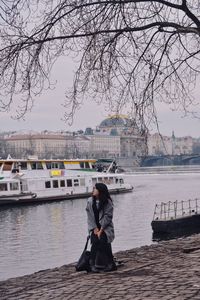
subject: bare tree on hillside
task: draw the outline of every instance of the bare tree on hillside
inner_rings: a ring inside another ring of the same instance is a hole
[[[104,101],[110,107],[111,111],[120,112],[124,106],[131,107],[131,113],[139,119],[142,125],[147,125],[152,119],[156,120],[156,105],[159,101],[166,103],[173,109],[182,109],[186,113],[193,102],[192,94],[200,68],[199,54],[200,48],[200,6],[198,0],[162,0],[152,1],[142,0],[104,0],[100,1],[90,0],[10,0],[1,2],[0,9],[0,63],[0,107],[1,111],[7,111],[15,104],[16,95],[20,95],[21,103],[17,111],[17,118],[21,117],[30,109],[35,96],[51,85],[49,81],[49,75],[55,62],[59,57],[72,54],[79,58],[79,65],[75,74],[71,92],[67,92],[65,119],[72,119],[77,107],[89,97],[98,102]]]

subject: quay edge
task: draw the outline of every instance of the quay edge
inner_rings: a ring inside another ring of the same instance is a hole
[[[20,300],[24,299],[39,300],[55,299],[59,300],[68,299],[93,299],[94,295],[96,300],[110,299],[159,300],[167,300],[171,299],[182,300],[191,299],[195,300],[200,299],[200,262],[199,258],[200,252],[200,235],[196,234],[189,237],[181,238],[175,240],[163,241],[159,243],[119,252],[114,255],[125,263],[117,271],[106,273],[95,274],[83,272],[76,273],[73,264],[61,266],[57,268],[40,271],[33,274],[6,280],[0,282],[0,290],[1,300]]]

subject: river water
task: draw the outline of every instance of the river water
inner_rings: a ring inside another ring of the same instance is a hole
[[[6,279],[32,273],[41,270],[56,267],[76,261],[80,255],[85,243],[87,233],[85,208],[87,199],[77,199],[50,203],[48,204],[7,207],[0,207],[0,280]],[[113,243],[113,252],[132,248],[144,245],[148,245],[152,243],[152,233],[151,224],[155,203],[179,200],[185,200],[199,198],[200,188],[200,172],[192,173],[183,172],[174,174],[126,174],[126,180],[134,186],[133,192],[113,196],[114,206],[114,221],[116,237]]]

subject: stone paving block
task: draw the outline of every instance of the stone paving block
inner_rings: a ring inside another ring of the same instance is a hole
[[[63,266],[59,268],[45,270],[29,275],[0,282],[0,300],[81,300],[113,300],[148,300],[184,300],[188,299],[195,300],[200,300],[200,265],[199,252],[186,253],[182,250],[199,247],[200,243],[200,235],[197,234],[190,237],[173,240],[120,252],[116,253],[116,257],[123,259],[125,263],[118,271],[104,274],[88,274],[85,272],[76,272],[72,264]]]

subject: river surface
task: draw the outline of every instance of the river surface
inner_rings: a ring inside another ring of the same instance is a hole
[[[4,208],[0,206],[0,280],[6,279],[32,273],[41,270],[56,267],[76,261],[80,255],[84,246],[87,234],[85,206],[87,199],[76,199],[45,204],[9,207]],[[162,202],[200,198],[200,173],[191,173],[184,172],[173,174],[126,174],[126,180],[134,186],[133,192],[113,196],[114,208],[114,221],[116,237],[113,243],[113,252],[151,244],[152,242],[152,234],[151,223],[155,204]]]

